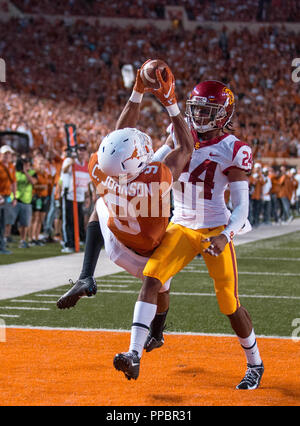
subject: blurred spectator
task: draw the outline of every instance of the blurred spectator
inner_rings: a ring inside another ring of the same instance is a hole
[[[279,22],[290,21],[300,21],[299,3],[295,0],[229,0],[193,0],[187,0],[183,1],[175,0],[148,0],[143,2],[139,0],[119,0],[112,2],[108,2],[105,0],[73,0],[67,4],[64,2],[53,2],[53,0],[43,0],[43,2],[36,0],[27,1],[21,0],[14,0],[14,2],[23,12],[51,14],[56,15],[71,15],[113,17],[125,17],[139,19],[164,19],[165,14],[164,11],[165,6],[183,6],[190,20],[205,21],[255,21],[256,19],[260,21],[275,21]]]
[[[39,246],[45,245],[41,240],[40,242],[39,236],[41,232],[43,223],[48,209],[49,199],[49,185],[51,185],[51,176],[47,173],[46,166],[46,159],[41,155],[39,155],[34,158],[34,162],[33,166],[36,173],[36,182],[33,187],[32,208],[33,213],[31,227],[29,232],[31,239],[28,245]]]
[[[57,193],[58,188],[57,188],[60,177],[61,169],[63,160],[57,151],[48,151],[48,173],[52,180],[52,187],[49,204],[49,207],[44,225],[44,232],[48,242],[53,241],[53,237],[55,233],[54,226],[55,228],[55,219],[58,219],[60,212],[59,213],[60,206],[59,202],[56,202],[60,199]]]
[[[280,171],[273,168],[271,168],[270,175],[271,182],[272,186],[271,191],[271,214],[272,218],[276,224],[279,223],[279,202],[278,198],[280,189],[280,182],[279,184],[280,176]]]
[[[296,194],[298,186],[298,182],[296,178],[296,169],[292,168],[287,172],[288,180],[288,196],[290,203],[291,210],[296,210]]]
[[[28,248],[29,246],[27,240],[29,225],[30,227],[32,216],[32,198],[33,186],[37,183],[36,172],[31,168],[30,159],[22,157],[18,159],[16,165],[16,173],[17,189],[16,194],[17,204],[14,210],[14,223],[18,223],[19,227],[20,239],[19,248]]]
[[[262,202],[263,220],[263,224],[268,225],[272,224],[271,223],[271,193],[272,185],[271,180],[269,176],[269,170],[266,166],[262,169],[262,173],[264,182],[262,188]]]
[[[14,150],[10,146],[6,145],[1,147],[2,152],[6,152],[9,172],[14,181],[12,185],[12,191],[10,195],[7,199],[6,213],[5,222],[5,238],[7,243],[12,242],[11,232],[14,221],[14,215],[13,211],[16,204],[15,198],[16,188],[16,176],[15,165],[13,160],[15,156]]]
[[[285,166],[281,166],[280,169],[280,173],[279,184],[280,186],[278,198],[280,202],[281,208],[281,221],[285,223],[289,221],[293,218],[292,217],[290,210],[290,179],[289,177]]]
[[[250,222],[253,227],[257,227],[260,222],[260,215],[262,208],[262,188],[264,184],[264,178],[262,174],[261,168],[261,164],[257,163],[254,166],[254,172],[250,177],[249,181],[251,196],[250,202],[252,206],[251,210],[252,212],[252,216]]]
[[[294,177],[298,184],[297,186],[296,195],[296,210],[297,214],[300,214],[300,168],[298,168],[296,173]]]
[[[62,212],[63,218],[63,236],[65,245],[61,252],[68,253],[74,252],[75,248],[74,231],[73,200],[74,202],[73,175],[72,171],[74,167],[76,190],[76,197],[78,213],[80,241],[85,241],[85,234],[83,209],[85,198],[85,194],[88,190],[88,186],[91,181],[88,170],[88,160],[87,149],[85,145],[81,144],[78,147],[76,158],[67,157],[64,161],[62,165],[63,202]]]
[[[8,146],[3,145],[0,150],[0,254],[11,254],[11,252],[6,249],[5,228],[7,221],[7,215],[10,214],[11,205],[15,205],[16,203],[15,195],[16,185],[16,180],[15,175],[12,171],[11,164],[10,165],[12,149]]]

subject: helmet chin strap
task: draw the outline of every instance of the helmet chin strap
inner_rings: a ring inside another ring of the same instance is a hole
[[[218,128],[216,125],[215,121],[213,122],[211,122],[205,125],[197,125],[194,121],[192,118],[193,125],[196,131],[200,133],[206,133],[215,130],[219,129]]]

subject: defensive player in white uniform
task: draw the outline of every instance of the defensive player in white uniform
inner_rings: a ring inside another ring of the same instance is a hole
[[[162,242],[150,258],[143,272],[145,277],[134,311],[129,352],[123,352],[116,355],[114,359],[115,368],[122,371],[129,380],[138,378],[143,346],[148,333],[149,326],[155,314],[157,295],[164,283],[182,269],[199,253],[204,257],[210,276],[214,281],[216,295],[221,312],[227,316],[245,352],[247,360],[247,370],[245,376],[238,385],[237,389],[254,389],[258,387],[264,370],[249,313],[240,303],[238,295],[238,274],[233,239],[247,221],[249,194],[247,173],[252,169],[252,154],[249,146],[226,132],[230,126],[235,104],[233,92],[222,83],[215,81],[206,81],[197,85],[188,99],[186,113],[194,140],[194,151],[178,180],[173,186],[174,204],[174,214]],[[227,209],[224,198],[224,191],[229,186],[233,207],[232,213]],[[173,137],[174,143],[179,142]]]

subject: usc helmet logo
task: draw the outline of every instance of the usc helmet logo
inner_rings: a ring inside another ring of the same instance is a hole
[[[223,90],[224,94],[225,92],[226,94],[227,95],[229,104],[232,105],[234,102],[234,96],[233,92],[228,88],[226,86]]]

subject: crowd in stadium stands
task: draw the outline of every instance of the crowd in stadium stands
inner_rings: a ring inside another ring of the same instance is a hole
[[[71,26],[61,22],[50,24],[40,18],[33,21],[13,20],[0,26],[0,57],[5,57],[8,77],[6,84],[0,86],[0,109],[2,121],[1,130],[15,130],[21,126],[30,128],[36,145],[62,147],[64,139],[63,127],[66,122],[76,122],[80,142],[88,142],[93,150],[97,149],[100,138],[113,128],[122,106],[127,99],[131,89],[124,86],[121,69],[124,64],[133,64],[135,69],[149,58],[159,57],[167,61],[174,73],[176,80],[176,90],[180,106],[184,110],[186,97],[195,84],[204,79],[216,79],[228,84],[236,95],[237,109],[234,122],[237,136],[251,144],[258,144],[257,157],[296,157],[300,155],[300,124],[297,111],[300,104],[299,85],[292,81],[292,62],[300,45],[300,36],[283,28],[264,26],[256,34],[243,29],[229,33],[225,26],[221,32],[200,28],[192,32],[180,30],[161,31],[152,27],[140,29],[130,27],[119,30],[80,21]],[[158,113],[159,107],[151,97],[147,95],[140,122],[141,126],[153,137],[156,148],[164,139],[169,120],[165,112]]]
[[[119,0],[112,2],[108,2],[105,0],[69,0],[68,2],[60,0],[54,2],[51,0],[44,0],[42,3],[37,0],[14,0],[14,4],[21,10],[28,13],[42,13],[54,15],[72,15],[114,17],[122,17],[144,19],[165,19],[165,6],[183,6],[187,12],[188,19],[199,21],[214,21],[218,22],[231,21],[256,21],[283,22],[300,22],[300,8],[298,0],[230,0],[182,0]]]
[[[274,157],[274,162],[283,157],[300,157],[300,126],[298,112],[300,102],[299,85],[292,81],[292,60],[296,57],[300,44],[299,36],[283,27],[264,26],[255,33],[245,29],[229,32],[225,26],[221,32],[199,27],[192,32],[178,28],[162,31],[150,26],[142,29],[131,27],[122,30],[88,23],[82,20],[70,25],[62,21],[50,23],[39,17],[35,19],[14,19],[0,25],[0,57],[5,58],[7,71],[7,82],[0,85],[0,102],[1,130],[15,130],[28,133],[31,147],[30,160],[26,165],[33,174],[48,174],[39,182],[34,175],[31,180],[33,200],[40,200],[39,190],[43,191],[42,211],[30,198],[30,190],[25,198],[32,207],[21,209],[25,224],[28,216],[25,210],[32,211],[26,235],[20,243],[25,247],[29,244],[42,244],[39,240],[40,231],[46,232],[46,238],[63,238],[61,229],[60,207],[56,207],[55,214],[51,213],[53,224],[49,226],[49,215],[56,195],[58,204],[61,197],[59,185],[61,168],[66,141],[64,123],[76,123],[78,142],[85,145],[87,155],[96,150],[102,137],[113,129],[117,118],[131,91],[124,85],[121,69],[124,64],[132,64],[136,70],[147,58],[162,58],[168,62],[176,78],[176,91],[180,107],[184,111],[186,98],[190,90],[200,81],[206,79],[216,79],[228,84],[236,95],[237,107],[234,121],[235,135],[253,146],[256,163],[260,162],[263,168],[254,168],[251,184],[251,205],[249,218],[255,227],[262,221],[278,223],[292,220],[291,206],[299,213],[299,172],[281,169],[280,174],[283,182],[276,184],[276,172],[269,169],[272,187],[270,195],[259,176],[265,175],[263,157]],[[155,149],[165,141],[169,118],[151,96],[145,96],[139,123],[142,129],[152,136]],[[6,184],[15,195],[13,171],[7,174],[8,163],[16,163],[16,159],[8,161],[5,152],[0,158],[0,174],[7,177]],[[10,202],[13,198],[7,189],[0,188],[0,194],[11,212],[22,201]],[[3,207],[0,207],[0,231],[5,225],[5,235],[1,230],[0,241],[10,237],[11,222],[3,225]],[[83,210],[88,212],[92,197],[89,189],[87,206]],[[293,175],[298,179],[298,190]]]

